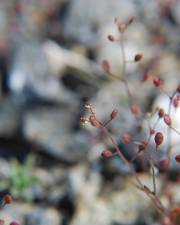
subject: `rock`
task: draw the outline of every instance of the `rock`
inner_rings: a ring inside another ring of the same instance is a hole
[[[20,127],[21,123],[22,110],[21,105],[17,103],[16,99],[10,98],[5,98],[1,101],[0,114],[0,136],[3,137],[9,137],[15,135],[17,131]]]
[[[57,107],[53,108],[49,107],[40,107],[34,110],[28,111],[24,118],[23,132],[26,139],[34,142],[42,146],[44,150],[50,154],[58,159],[64,160],[70,162],[74,162],[78,161],[86,156],[89,148],[87,145],[86,139],[83,138],[84,135],[76,134],[73,132],[73,128],[76,121],[75,120],[77,117],[76,112],[77,114],[75,107],[74,109],[70,107],[65,106],[63,107]]]
[[[27,42],[22,42],[21,47],[17,50],[14,62],[9,75],[9,86],[14,95],[21,99],[27,98],[27,97],[31,98],[35,98],[39,97],[47,101],[58,102],[68,102],[73,105],[77,101],[74,95],[70,92],[60,83],[59,78],[54,75],[52,70],[51,70],[49,62],[41,44],[36,41],[30,40]]]
[[[17,203],[13,203],[13,204],[5,208],[1,213],[1,219],[4,219],[8,225],[11,221],[15,221],[22,225],[26,224],[30,225],[39,224],[46,224],[50,225],[51,224],[55,225],[59,225],[61,221],[61,214],[55,209],[54,208],[38,207],[34,205],[25,204],[21,203],[22,204]]]
[[[72,1],[68,11],[64,25],[65,29],[65,34],[70,36],[76,39],[87,46],[95,46],[99,41],[99,29],[106,25],[116,17],[120,15],[122,20],[127,18],[129,16],[136,15],[135,4],[131,1],[117,1],[119,0],[109,1],[104,0],[96,1],[94,0],[90,1],[79,0],[75,1]]]
[[[150,206],[150,202],[149,198],[147,198],[145,194],[141,192],[132,186],[130,179],[126,184],[125,188],[123,190],[114,192],[110,192],[104,196],[101,190],[98,195],[96,193],[96,199],[90,195],[87,202],[83,200],[87,199],[88,193],[87,189],[82,188],[81,197],[77,203],[77,212],[72,221],[70,225],[87,225],[94,224],[101,225],[108,224],[106,225],[116,224],[131,225],[135,224],[140,216],[142,208],[145,214],[145,211],[149,212]],[[141,177],[144,183],[148,185],[152,181],[147,177]]]

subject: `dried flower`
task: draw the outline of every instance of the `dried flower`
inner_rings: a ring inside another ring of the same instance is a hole
[[[90,115],[89,117],[89,121],[91,125],[95,127],[99,127],[100,125],[100,123],[95,116],[96,115]]]
[[[157,132],[154,138],[156,145],[158,146],[162,144],[164,139],[163,134],[161,132]]]

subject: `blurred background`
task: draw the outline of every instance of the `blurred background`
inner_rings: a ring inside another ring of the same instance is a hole
[[[10,192],[15,200],[13,204],[0,211],[0,217],[8,222],[15,220],[23,225],[153,225],[161,224],[159,215],[148,198],[131,184],[132,178],[129,171],[119,158],[115,157],[105,160],[100,157],[101,153],[106,147],[113,148],[100,132],[88,126],[83,127],[80,123],[80,117],[86,115],[83,105],[85,101],[90,100],[94,106],[98,116],[105,121],[115,107],[120,111],[119,116],[110,128],[113,134],[129,159],[133,156],[133,151],[122,144],[119,137],[125,132],[130,132],[136,139],[146,137],[146,128],[140,133],[136,131],[141,128],[128,108],[128,102],[123,84],[107,78],[101,67],[101,61],[106,58],[110,63],[113,72],[121,75],[122,64],[121,51],[118,43],[110,43],[107,39],[108,34],[119,35],[114,21],[114,17],[119,17],[120,21],[125,21],[131,16],[136,16],[136,21],[127,31],[125,38],[125,52],[127,60],[132,61],[136,53],[141,52],[144,56],[143,61],[140,65],[131,63],[127,67],[127,71],[130,87],[145,112],[152,109],[156,102],[167,109],[167,100],[149,81],[142,83],[143,73],[149,69],[163,80],[169,94],[175,90],[180,80],[180,0],[174,0],[29,0],[0,0],[0,166],[0,196]],[[177,194],[173,204],[180,204],[180,195],[178,191],[179,166],[172,161],[171,192]],[[150,187],[152,182],[149,173],[144,173],[140,163],[137,159],[134,164],[142,180]],[[179,137],[174,132],[173,141],[175,154],[180,150]],[[176,110],[174,118],[175,127],[180,130],[180,111]],[[159,178],[157,184],[160,191],[163,186]],[[168,204],[167,197],[162,195],[163,203]],[[158,155],[159,159],[163,157],[163,149]],[[162,124],[158,129],[164,129]]]

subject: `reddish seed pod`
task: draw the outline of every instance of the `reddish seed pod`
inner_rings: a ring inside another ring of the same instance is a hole
[[[107,36],[107,37],[109,41],[114,42],[115,40],[114,36],[110,34]]]
[[[135,55],[134,60],[135,62],[139,62],[143,57],[144,56],[140,53],[139,53]]]
[[[165,114],[164,117],[164,122],[169,126],[171,126],[172,122],[170,116],[167,114]]]
[[[155,134],[155,130],[151,128],[150,128],[149,132],[151,136],[152,135]]]
[[[162,133],[161,132],[157,132],[154,139],[157,146],[161,145],[163,142],[164,138]]]
[[[162,169],[167,169],[169,165],[169,160],[168,159],[164,159],[159,162],[160,163],[160,167],[164,168]]]
[[[91,125],[95,127],[99,127],[100,125],[100,124],[96,117],[94,116],[96,115],[90,115],[89,117],[89,121]]]
[[[106,149],[108,150],[104,150],[101,154],[101,155],[103,158],[107,158],[112,157],[113,154],[110,150]]]
[[[177,88],[177,92],[180,93],[180,83]]]
[[[175,159],[179,164],[180,162],[180,155],[177,155],[175,158]]]
[[[131,106],[131,112],[136,115],[139,115],[141,112],[141,110],[139,106],[140,105],[134,104]]]
[[[3,199],[5,204],[11,204],[12,203],[12,199],[11,195],[7,194],[6,194]]]
[[[122,135],[122,139],[125,144],[130,144],[132,142],[132,138],[130,134],[129,133],[125,133]]]
[[[105,73],[110,73],[110,65],[108,61],[107,60],[103,60],[102,63],[102,67]]]
[[[176,108],[178,108],[180,104],[180,102],[176,96],[173,100],[173,106]]]
[[[118,112],[117,108],[116,110],[115,108],[111,113],[110,117],[111,119],[111,120],[115,118],[117,116]]]
[[[162,118],[164,115],[164,111],[161,107],[158,112],[159,117]]]
[[[5,221],[1,219],[0,220],[0,225],[4,225],[5,223]]]
[[[126,24],[122,23],[118,25],[118,28],[120,33],[124,33],[126,29]]]
[[[13,221],[14,222],[12,222],[8,225],[21,225],[18,223]]]
[[[161,79],[160,78],[156,76],[155,78],[154,76],[153,82],[156,87],[159,87],[161,84]]]

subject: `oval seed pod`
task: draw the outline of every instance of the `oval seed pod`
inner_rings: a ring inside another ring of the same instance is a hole
[[[102,63],[102,67],[105,73],[110,73],[110,65],[108,61],[107,60],[103,60]]]
[[[109,41],[114,42],[115,40],[114,36],[110,34],[107,36],[107,37]]]
[[[112,157],[113,154],[110,150],[106,149],[108,150],[104,150],[101,154],[102,157],[107,158]]]
[[[156,145],[157,146],[161,145],[163,142],[164,138],[162,133],[161,132],[157,132],[154,138]]]
[[[165,114],[164,117],[164,121],[168,126],[172,126],[170,125],[172,124],[170,116],[167,114]]]
[[[158,112],[159,117],[162,118],[164,115],[164,111],[161,107]]]
[[[180,162],[180,155],[177,155],[175,158],[175,159],[179,164]]]
[[[117,116],[118,112],[117,108],[116,110],[115,108],[111,113],[110,117],[111,119],[111,120],[115,118]]]
[[[160,86],[161,82],[161,79],[158,77],[154,77],[153,82],[156,87]]]
[[[3,199],[4,203],[7,204],[11,204],[13,200],[12,201],[12,196],[8,194],[6,194]]]
[[[135,62],[139,62],[143,57],[144,56],[140,53],[139,53],[135,55],[134,60]]]

